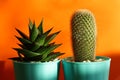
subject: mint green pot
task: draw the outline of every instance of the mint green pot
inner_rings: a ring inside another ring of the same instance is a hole
[[[42,62],[44,63],[38,62],[21,62],[13,61],[14,67],[14,69],[16,80],[58,80],[59,71],[60,61],[59,59],[58,61],[48,62]]]
[[[71,60],[72,58],[73,57],[69,57],[62,60],[63,65],[64,73],[65,80],[109,80],[109,75],[110,63],[111,59],[107,57],[99,56],[95,57],[98,59],[100,58],[105,60],[104,61],[98,62],[72,62],[67,60]]]

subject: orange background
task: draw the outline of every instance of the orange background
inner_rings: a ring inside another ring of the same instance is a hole
[[[20,29],[27,34],[28,33],[27,28],[28,30],[28,20],[29,18],[34,21],[35,19],[37,26],[43,17],[44,19],[44,30],[54,27],[53,33],[55,31],[62,30],[62,32],[56,37],[55,41],[58,43],[62,43],[63,45],[56,50],[67,53],[63,56],[59,58],[63,58],[68,56],[72,56],[71,36],[70,27],[70,21],[71,17],[75,10],[81,9],[85,8],[91,10],[94,14],[96,19],[97,25],[98,36],[97,39],[97,44],[96,55],[108,56],[112,58],[110,74],[110,80],[120,80],[120,64],[119,60],[120,56],[120,1],[118,0],[0,0],[0,59],[4,60],[6,62],[5,65],[3,80],[14,80],[14,75],[12,61],[8,60],[8,58],[15,56],[17,56],[15,51],[11,49],[18,46],[17,45],[18,41],[17,40],[14,36],[19,34],[15,31],[15,27],[19,28]],[[63,71],[61,71],[60,78],[60,80],[63,80]]]

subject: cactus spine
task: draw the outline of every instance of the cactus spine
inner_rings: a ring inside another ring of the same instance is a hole
[[[96,41],[96,26],[95,19],[92,13],[88,10],[82,9],[84,10],[79,10],[73,14],[71,22],[72,36],[72,42],[73,46],[74,58],[76,62],[80,62],[84,61],[89,60],[91,61],[95,59],[95,55]]]

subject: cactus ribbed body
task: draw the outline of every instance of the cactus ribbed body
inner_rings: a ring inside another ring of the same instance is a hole
[[[95,56],[96,39],[96,27],[95,20],[93,15],[90,11],[86,10],[80,10],[76,12],[75,12],[73,16],[71,21],[72,33],[72,39],[73,47],[74,57],[76,62],[79,62],[87,60],[94,60]]]

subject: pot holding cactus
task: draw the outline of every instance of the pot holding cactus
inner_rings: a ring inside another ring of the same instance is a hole
[[[79,10],[74,13],[72,17],[71,23],[72,39],[73,52],[74,56],[72,57],[68,57],[62,60],[64,72],[65,80],[109,80],[109,75],[110,63],[111,59],[109,57],[101,56],[95,56],[96,42],[96,25],[94,16],[89,10],[83,9],[84,10]]]
[[[17,36],[16,37],[21,43],[22,44],[17,44],[21,47],[19,48],[12,48],[17,51],[18,57],[11,58],[9,58],[13,60],[15,76],[16,80],[58,80],[59,70],[60,60],[56,57],[63,55],[63,53],[59,52],[54,52],[54,48],[55,49],[61,45],[62,44],[56,44],[54,41],[53,43],[51,42],[60,32],[60,31],[50,34],[50,33],[53,28],[50,29],[44,32],[43,29],[43,19],[40,23],[38,27],[35,26],[37,25],[30,20],[29,19],[29,24],[28,26],[29,30],[29,34],[28,36],[20,30],[18,29],[15,30],[20,34],[21,37]]]

